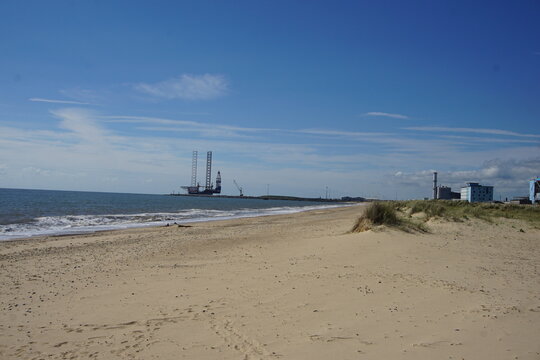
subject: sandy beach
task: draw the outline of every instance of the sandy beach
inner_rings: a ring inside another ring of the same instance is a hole
[[[540,359],[540,231],[522,222],[502,219],[492,223],[477,220],[460,223],[430,222],[431,234],[407,233],[390,230],[347,233],[362,210],[362,205],[294,214],[191,224],[191,228],[175,226],[114,231],[82,235],[39,238],[0,243],[0,359],[415,359]]]

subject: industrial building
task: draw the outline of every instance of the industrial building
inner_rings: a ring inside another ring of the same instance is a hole
[[[540,201],[540,177],[538,177],[529,181],[529,199],[533,205],[534,204]]]
[[[460,193],[451,191],[451,188],[447,186],[438,186],[437,183],[437,172],[433,172],[433,199],[450,200],[456,199],[460,199]]]
[[[526,196],[518,196],[513,198],[509,201],[507,201],[508,203],[513,204],[531,204],[531,200]]]
[[[474,182],[468,182],[466,186],[461,188],[461,200],[472,202],[489,202],[493,201],[493,186],[484,186]]]
[[[457,192],[453,192],[450,187],[446,186],[438,186],[437,188],[436,199],[447,200],[461,199],[460,198],[461,194]]]

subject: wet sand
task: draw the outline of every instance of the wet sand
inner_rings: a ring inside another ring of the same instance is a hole
[[[0,359],[365,359],[540,359],[540,231],[518,221],[499,220],[494,224],[478,221],[459,223],[430,223],[432,234],[413,234],[391,231],[348,233],[363,207],[357,206],[294,214],[193,224],[189,227],[166,227],[134,229],[73,236],[49,237],[0,243]]]

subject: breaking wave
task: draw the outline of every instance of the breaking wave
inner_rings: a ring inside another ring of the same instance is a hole
[[[122,229],[137,227],[157,226],[176,223],[200,222],[281,214],[287,214],[319,209],[324,209],[347,206],[341,203],[340,205],[323,205],[296,207],[280,207],[256,209],[249,208],[229,210],[190,209],[172,213],[155,213],[96,215],[71,215],[38,217],[15,223],[0,225],[0,240],[10,240],[43,235],[53,235],[76,234],[107,230]]]

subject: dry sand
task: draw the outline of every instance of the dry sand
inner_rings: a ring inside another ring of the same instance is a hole
[[[0,243],[0,359],[280,359],[540,359],[540,231],[516,221],[502,220],[496,225],[478,221],[462,223],[432,223],[433,234],[411,234],[389,231],[348,234],[362,207],[350,207],[296,214],[195,224],[191,228],[167,227],[126,230],[74,236],[54,237]]]

